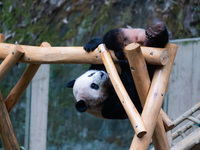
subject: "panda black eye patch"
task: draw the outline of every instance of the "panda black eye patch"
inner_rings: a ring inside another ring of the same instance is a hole
[[[93,89],[98,90],[99,88],[99,86],[97,84],[93,83],[89,86]]]
[[[87,76],[90,77],[91,77],[96,73],[94,72],[89,75]]]

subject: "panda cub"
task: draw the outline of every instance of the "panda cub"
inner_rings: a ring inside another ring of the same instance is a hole
[[[77,101],[75,106],[78,112],[82,112],[86,111],[91,114],[98,117],[102,118],[113,119],[125,119],[128,117],[114,89],[106,72],[104,65],[91,65],[90,69],[85,73],[76,79],[71,80],[67,83],[67,87],[73,88],[73,93]],[[88,52],[95,50],[99,44],[104,43],[108,49],[113,50],[116,56],[119,60],[119,64],[121,69],[121,73],[119,75],[126,90],[139,113],[142,113],[142,108],[136,89],[131,73],[128,62],[125,58],[123,50],[125,46],[131,43],[136,42],[144,46],[154,47],[158,47],[163,48],[168,42],[168,31],[166,26],[163,22],[159,22],[150,26],[146,30],[142,29],[128,29],[124,28],[116,29],[111,30],[106,33],[103,38],[96,38],[88,42],[83,48]]]

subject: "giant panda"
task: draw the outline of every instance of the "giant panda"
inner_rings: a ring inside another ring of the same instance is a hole
[[[77,101],[75,106],[78,112],[87,112],[93,115],[101,118],[112,119],[125,119],[128,117],[114,89],[111,83],[108,75],[103,65],[91,65],[88,71],[76,79],[71,80],[67,83],[67,87],[73,88],[73,92],[74,96]],[[88,52],[95,50],[99,44],[104,43],[108,49],[113,50],[116,56],[119,60],[119,64],[121,69],[121,73],[119,73],[120,78],[131,99],[140,114],[142,112],[142,108],[136,89],[130,70],[128,62],[125,58],[123,50],[125,46],[131,43],[136,42],[143,46],[156,47],[162,48],[167,44],[169,39],[168,30],[164,22],[159,22],[149,26],[146,30],[142,29],[130,29],[124,28],[114,29],[109,31],[101,38],[97,38],[93,39],[87,43],[83,48]]]

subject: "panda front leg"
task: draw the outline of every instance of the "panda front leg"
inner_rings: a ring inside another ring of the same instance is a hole
[[[84,45],[84,47],[85,51],[90,52],[95,50],[98,46],[99,45],[103,43],[103,39],[101,38],[95,38],[93,39]]]

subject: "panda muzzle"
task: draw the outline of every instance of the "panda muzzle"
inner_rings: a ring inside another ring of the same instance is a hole
[[[88,108],[84,100],[79,100],[75,105],[75,106],[77,110],[77,111],[81,112],[85,112],[87,109]]]

